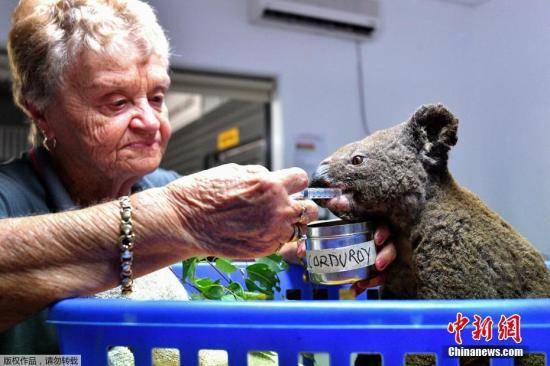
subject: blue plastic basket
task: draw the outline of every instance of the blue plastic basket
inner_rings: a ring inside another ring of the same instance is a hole
[[[137,301],[76,298],[61,301],[51,307],[50,320],[56,326],[63,354],[82,354],[82,365],[107,365],[107,349],[112,346],[127,346],[132,349],[137,365],[150,365],[152,348],[179,348],[182,366],[198,365],[198,351],[205,349],[227,350],[230,366],[247,366],[247,353],[253,351],[273,351],[277,353],[279,366],[297,365],[300,352],[328,353],[331,366],[350,365],[351,355],[357,353],[373,353],[380,354],[384,365],[402,365],[406,354],[436,354],[438,365],[458,365],[458,359],[447,356],[447,348],[455,345],[454,336],[447,331],[448,324],[456,320],[457,311],[473,320],[473,315],[490,316],[495,322],[493,340],[474,341],[471,335],[472,327],[471,323],[462,331],[463,347],[473,346],[520,347],[529,352],[550,354],[550,299],[508,300],[400,301],[336,301],[332,300],[231,302],[201,301],[178,302],[170,301]],[[521,315],[522,343],[517,344],[512,340],[497,340],[497,322],[501,315],[509,316],[513,314]],[[302,268],[294,267],[281,277],[283,290],[299,289],[303,298],[313,298],[313,292],[323,288],[314,288],[302,281]],[[513,358],[493,358],[492,365],[514,365]],[[324,294],[335,300],[338,295],[337,287],[330,287]],[[213,277],[209,266],[199,267],[198,274]],[[181,272],[181,267],[176,266],[174,271]]]

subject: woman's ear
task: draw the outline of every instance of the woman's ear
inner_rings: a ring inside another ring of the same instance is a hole
[[[424,161],[428,166],[436,168],[447,168],[448,152],[457,142],[458,119],[447,109],[441,104],[434,104],[421,106],[413,115],[407,123],[408,130],[413,143],[418,149]]]
[[[51,128],[49,126],[47,122],[43,111],[40,111],[34,104],[27,102],[25,102],[25,107],[28,112],[29,113],[31,118],[37,127],[45,136],[49,136],[49,132]]]

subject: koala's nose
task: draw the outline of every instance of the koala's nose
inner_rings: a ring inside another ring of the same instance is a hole
[[[316,171],[313,174],[311,178],[310,184],[309,186],[313,188],[323,188],[330,187],[330,181],[328,173],[328,160],[324,160],[318,167]]]

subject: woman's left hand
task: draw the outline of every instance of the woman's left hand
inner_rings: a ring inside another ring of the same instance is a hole
[[[286,262],[297,264],[302,264],[302,258],[306,255],[305,242],[302,240],[299,241],[291,242],[284,244],[278,252],[279,256],[280,254]]]
[[[379,247],[377,251],[378,252],[376,257],[375,264],[376,269],[380,272],[380,274],[367,280],[359,281],[351,286],[357,295],[363,292],[365,289],[381,285],[385,282],[386,274],[385,270],[395,259],[397,255],[396,249],[391,237],[390,231],[387,225],[382,224],[377,227],[374,236],[375,245]]]

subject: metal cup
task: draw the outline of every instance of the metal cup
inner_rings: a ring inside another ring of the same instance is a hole
[[[373,222],[352,222],[336,219],[332,220],[316,221],[309,224],[307,229],[306,254],[307,269],[309,273],[309,277],[312,282],[325,285],[336,285],[350,283],[370,278],[375,275],[374,261],[376,257],[376,249],[373,241],[374,227]]]

